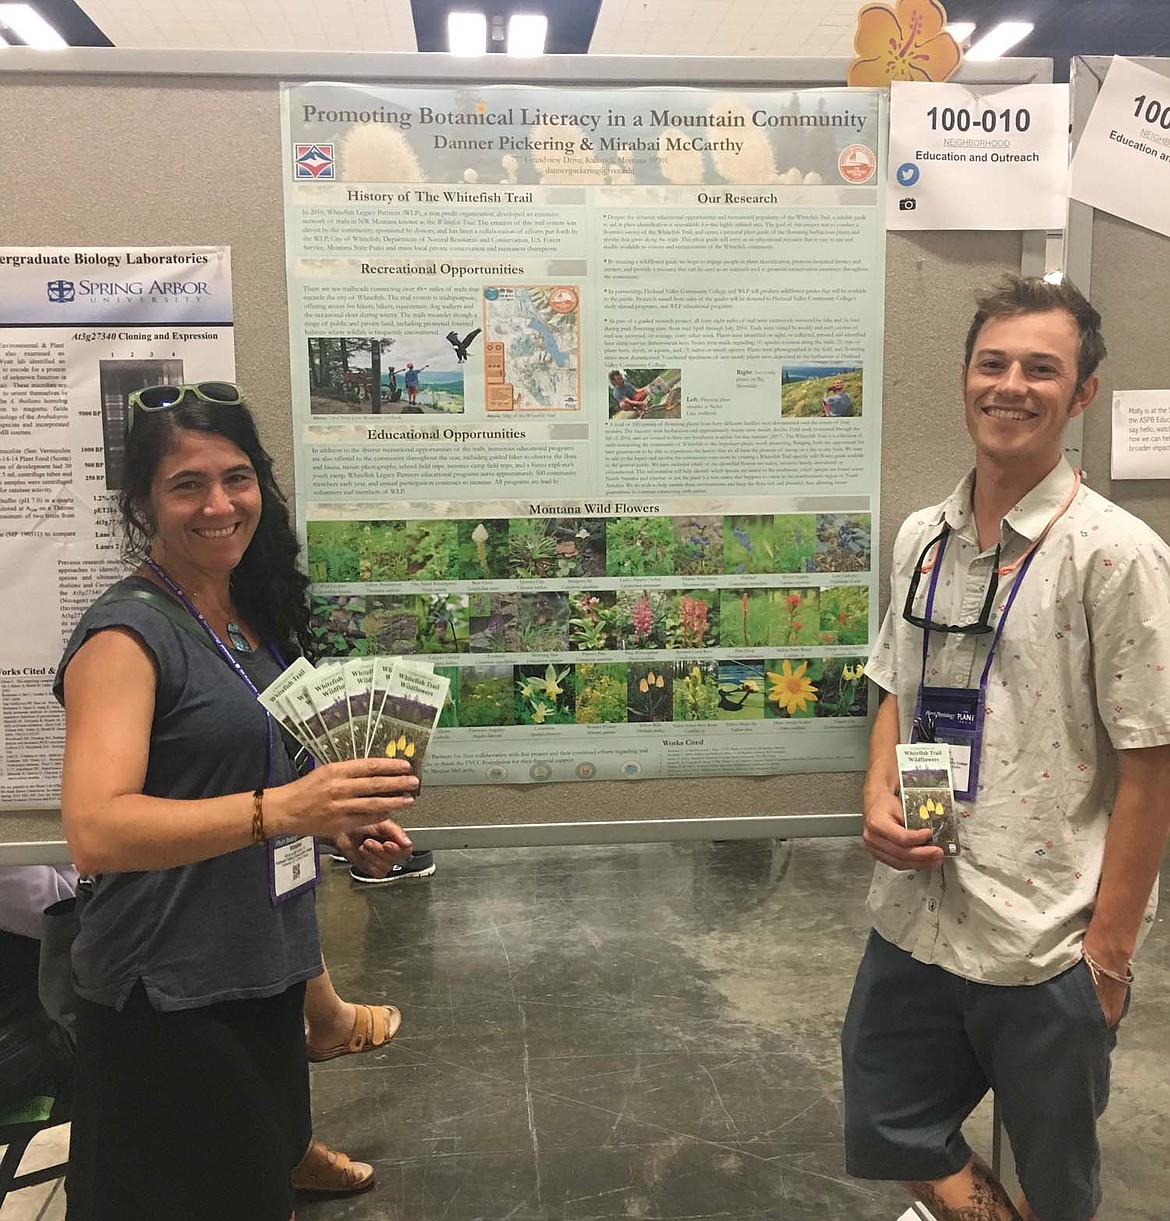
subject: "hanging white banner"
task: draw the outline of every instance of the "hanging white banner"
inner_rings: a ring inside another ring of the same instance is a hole
[[[891,117],[887,188],[887,228],[897,230],[963,229],[980,230],[1063,229],[1066,208],[1065,189],[1068,159],[1068,85],[971,86],[952,83],[894,82],[891,86]]]
[[[1165,235],[1170,235],[1170,78],[1123,58],[1115,56],[1073,156],[1070,175],[1071,197]]]

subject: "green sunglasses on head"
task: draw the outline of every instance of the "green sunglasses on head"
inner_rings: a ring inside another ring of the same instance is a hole
[[[201,383],[149,386],[132,392],[129,397],[129,420],[132,425],[135,411],[153,412],[166,410],[178,406],[190,396],[207,404],[240,405],[243,400],[238,387],[232,383],[217,381],[206,381]]]

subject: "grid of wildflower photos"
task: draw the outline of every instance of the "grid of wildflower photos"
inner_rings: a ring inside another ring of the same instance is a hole
[[[435,667],[453,681],[441,727],[852,717],[867,714],[864,653],[868,644],[872,522],[868,513],[823,513],[604,518],[586,517],[387,521],[309,521],[308,565],[313,587],[313,632],[321,655],[340,657],[385,654],[459,655],[459,664]],[[406,591],[374,592],[370,586],[413,585]],[[752,652],[752,659],[726,660],[728,651]],[[842,583],[842,575],[857,574],[865,583]]]

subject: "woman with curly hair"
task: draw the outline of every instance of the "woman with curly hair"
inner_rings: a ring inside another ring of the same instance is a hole
[[[61,813],[75,864],[97,880],[73,948],[73,970],[81,1005],[67,1192],[73,1221],[195,1221],[289,1221],[297,1189],[345,1193],[372,1185],[373,1169],[312,1141],[303,1006],[306,982],[322,973],[313,888],[318,873],[312,836],[329,838],[356,853],[368,841],[393,861],[409,852],[409,839],[391,818],[410,806],[416,782],[400,760],[364,759],[324,765],[298,777],[293,750],[255,696],[310,645],[306,580],[296,565],[298,545],[267,454],[236,386],[209,382],[138,390],[132,397],[121,513],[136,569],[89,608],[67,644],[55,684],[67,714]]]

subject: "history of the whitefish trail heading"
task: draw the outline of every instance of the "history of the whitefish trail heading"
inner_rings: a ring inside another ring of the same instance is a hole
[[[311,83],[283,88],[284,165],[298,521],[305,533],[317,639],[325,656],[418,655],[451,680],[449,698],[426,757],[429,782],[472,783],[847,770],[863,767],[869,710],[864,666],[877,615],[875,546],[880,456],[884,98],[874,90],[369,86]]]

